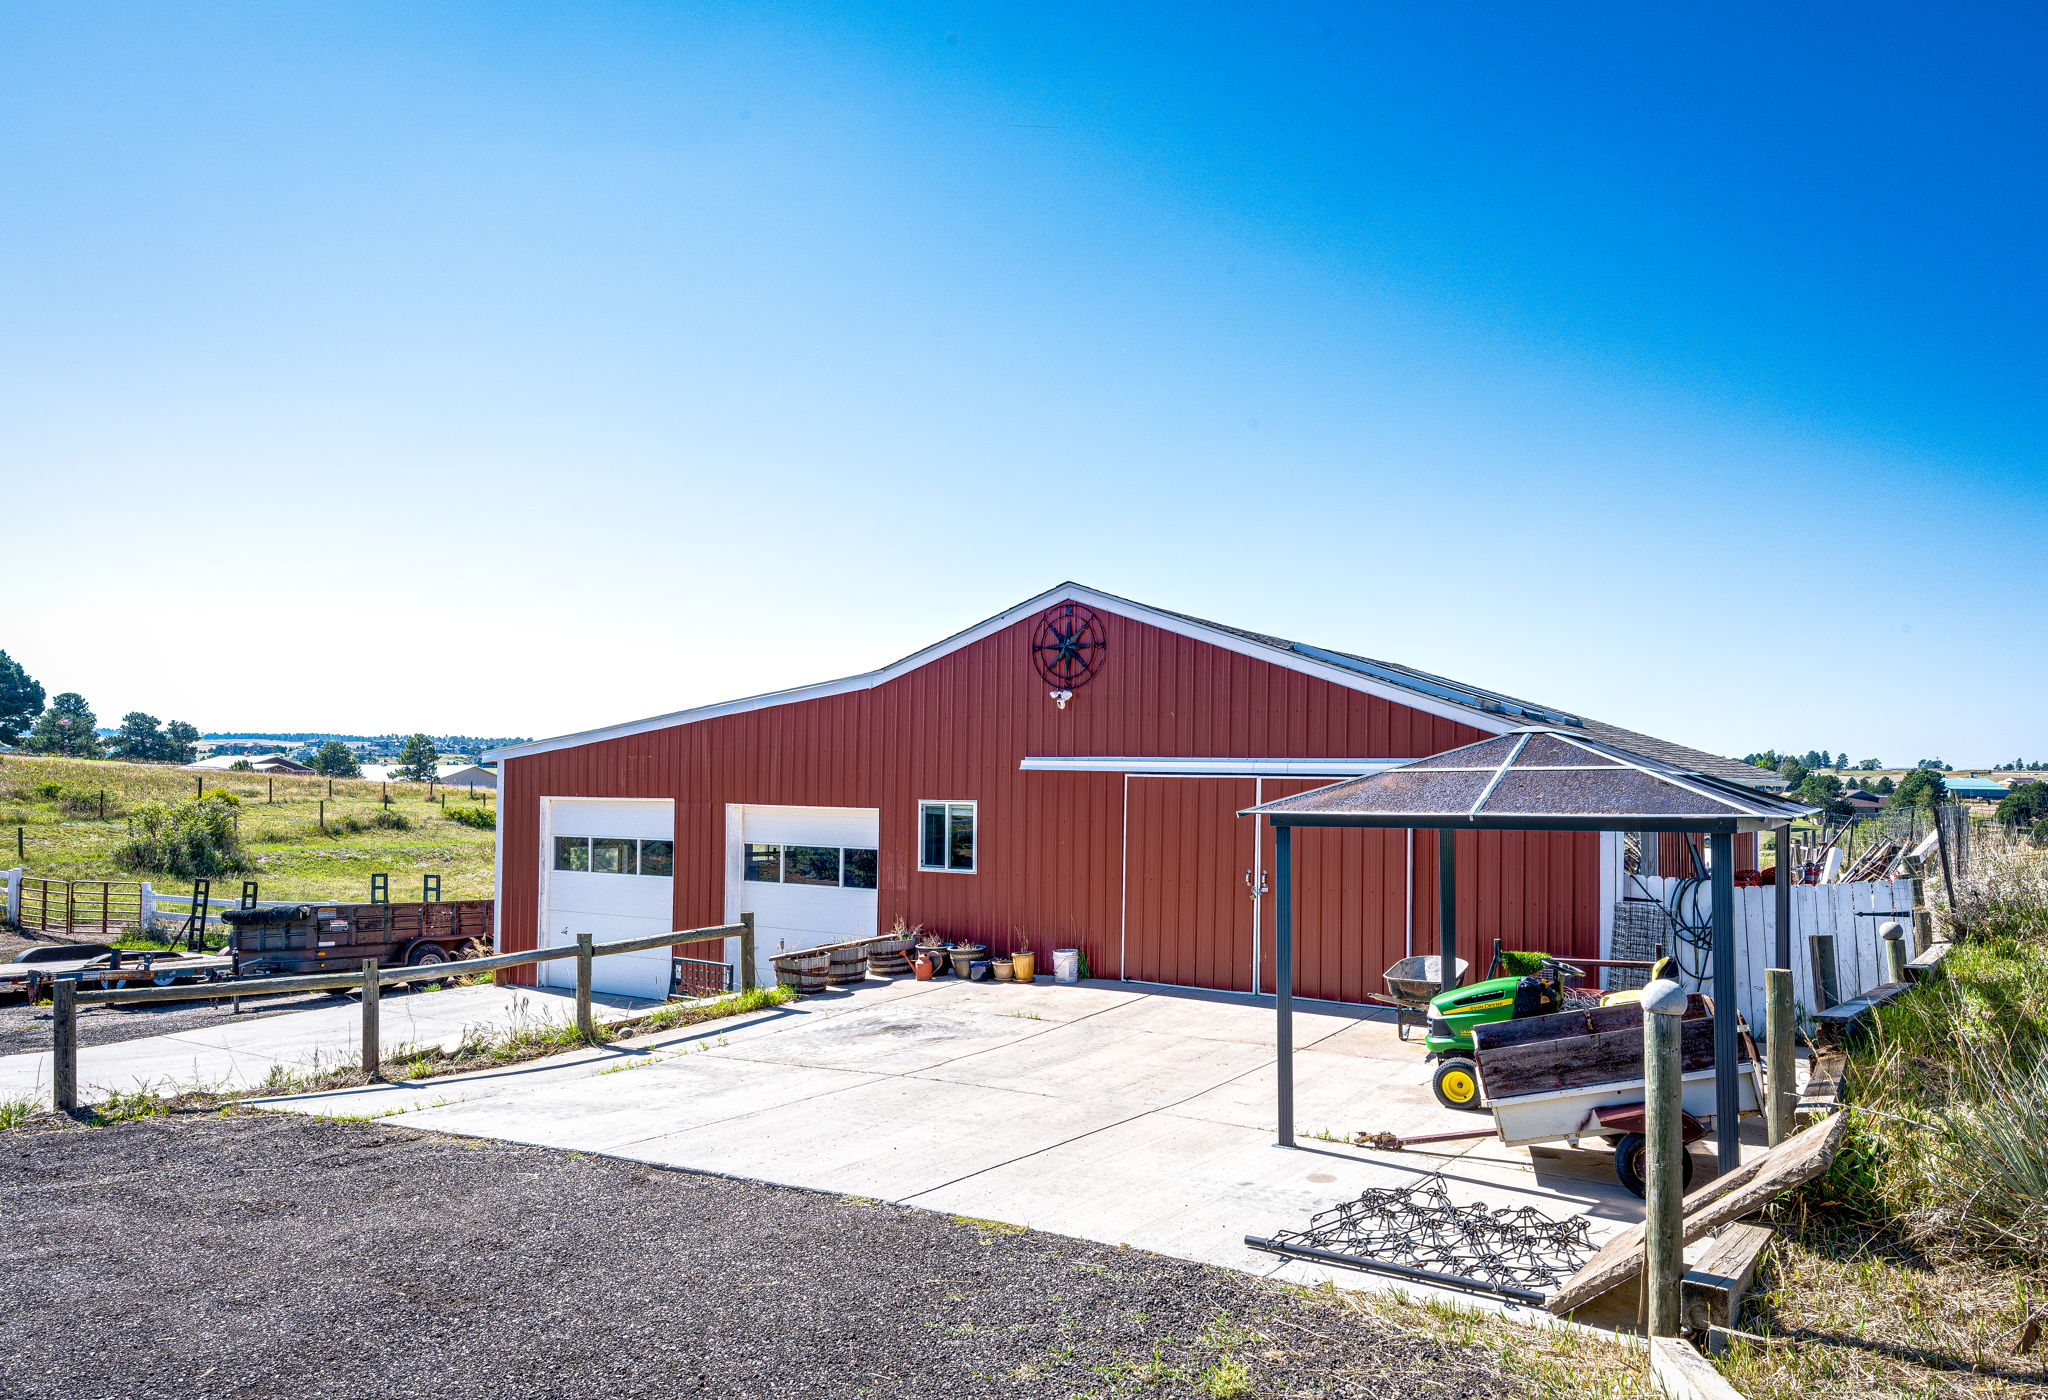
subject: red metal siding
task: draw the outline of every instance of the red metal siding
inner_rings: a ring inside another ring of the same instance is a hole
[[[1253,799],[1251,780],[1131,778],[1115,773],[1020,772],[1025,755],[1418,757],[1485,737],[1479,730],[1114,614],[1103,615],[1110,645],[1102,670],[1063,711],[1050,702],[1027,654],[1029,622],[1014,625],[876,688],[758,710],[506,761],[501,778],[502,947],[532,948],[538,926],[538,815],[541,796],[670,797],[677,801],[676,926],[713,924],[723,919],[726,803],[871,807],[881,810],[880,918],[983,939],[997,948],[1082,946],[1095,972],[1225,988],[1249,986],[1251,822],[1231,815]],[[1359,1000],[1406,941],[1406,841],[1403,832],[1320,832],[1301,837],[1301,993]],[[1482,837],[1461,864],[1462,927],[1475,942],[1495,936],[1591,957],[1597,951],[1597,839],[1573,835]],[[918,872],[914,805],[923,798],[974,799],[980,804],[979,870],[971,875]],[[1417,834],[1417,948],[1434,946],[1434,837]],[[1259,787],[1267,800],[1313,784],[1266,781]],[[1272,899],[1266,899],[1263,963],[1270,965]]]

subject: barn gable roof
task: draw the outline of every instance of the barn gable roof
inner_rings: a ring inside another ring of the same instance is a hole
[[[1760,789],[1783,786],[1777,774],[1580,716],[1395,664],[1293,641],[1143,604],[1069,581],[889,665],[862,674],[503,748],[484,755],[487,761],[531,755],[878,686],[1037,614],[1056,603],[1072,600],[1489,732],[1500,733],[1531,724],[1556,725],[1695,771]]]

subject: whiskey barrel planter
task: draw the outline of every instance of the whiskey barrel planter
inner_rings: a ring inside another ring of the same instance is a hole
[[[893,977],[908,975],[910,971],[908,955],[912,940],[885,936],[868,941],[864,946],[867,950],[869,971],[876,976]]]
[[[868,972],[869,959],[866,947],[858,944],[835,947],[829,950],[829,964],[825,980],[832,986],[845,986],[856,985],[865,980]]]
[[[827,988],[830,957],[828,952],[820,950],[779,955],[772,959],[779,983],[796,991],[799,995],[821,993]]]

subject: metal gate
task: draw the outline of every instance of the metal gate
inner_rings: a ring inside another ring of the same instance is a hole
[[[140,928],[143,908],[141,882],[75,881],[23,875],[20,885],[19,925],[23,930],[63,936],[91,935],[103,942]]]

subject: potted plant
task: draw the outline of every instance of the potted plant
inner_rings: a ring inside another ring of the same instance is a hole
[[[1028,947],[1011,952],[1010,959],[1014,980],[1023,983],[1033,982],[1035,975],[1035,952]]]

